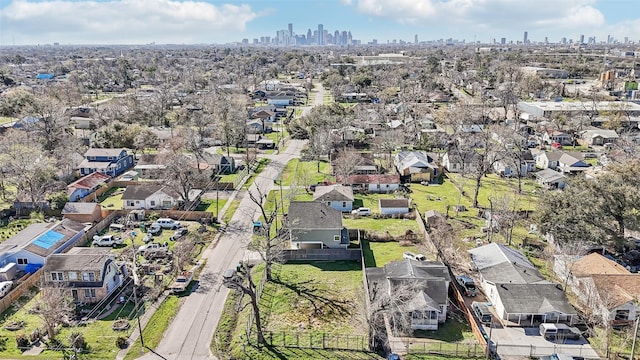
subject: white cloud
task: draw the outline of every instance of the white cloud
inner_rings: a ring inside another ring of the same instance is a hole
[[[576,31],[581,29],[590,30],[605,25],[605,18],[601,11],[595,7],[596,0],[540,0],[536,1],[510,0],[354,0],[354,5],[359,12],[370,16],[390,19],[402,24],[412,24],[427,27],[465,27],[471,31],[484,29],[498,31],[509,29],[521,31],[528,30],[548,33],[556,30],[569,29]]]
[[[98,1],[50,0],[38,2],[27,0],[14,0],[6,6],[0,9],[0,44],[7,44],[14,41],[21,44],[49,43],[53,42],[94,44],[98,43],[123,44],[136,44],[153,42],[162,43],[213,43],[225,38],[236,39],[238,33],[244,30],[247,24],[259,16],[249,5],[240,5],[224,4],[217,6],[201,1],[157,0],[110,0],[102,2]]]

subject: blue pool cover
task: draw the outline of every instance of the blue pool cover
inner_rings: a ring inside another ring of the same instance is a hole
[[[59,233],[52,230],[50,230],[40,236],[33,241],[32,244],[36,245],[45,249],[48,249],[62,239],[64,235]]]

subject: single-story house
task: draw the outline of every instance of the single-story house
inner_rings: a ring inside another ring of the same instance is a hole
[[[159,179],[163,177],[166,169],[166,165],[162,164],[139,164],[134,167],[134,171],[138,172],[140,178],[147,179]]]
[[[447,151],[442,158],[442,164],[445,169],[449,172],[454,173],[471,173],[475,171],[477,165],[476,165],[479,160],[479,154],[473,151],[466,151],[461,153],[456,151]]]
[[[419,182],[423,181],[434,182],[440,175],[441,171],[432,158],[426,152],[416,151],[402,151],[395,155],[394,162],[397,170],[401,177],[413,182]]]
[[[64,289],[76,303],[95,303],[99,302],[120,287],[126,277],[126,269],[124,265],[120,267],[116,264],[114,256],[108,249],[75,247],[65,254],[54,254],[49,257],[44,268],[44,286],[58,286]]]
[[[575,173],[587,170],[590,166],[588,163],[584,162],[584,158],[582,154],[578,152],[572,152],[556,151],[546,152],[537,153],[536,160],[536,165],[543,169],[548,169],[557,170],[565,174],[568,173]]]
[[[349,244],[348,230],[342,226],[342,213],[330,207],[324,203],[315,201],[307,202],[294,201],[290,203],[287,217],[285,221],[289,230],[289,238],[292,249],[309,249],[340,248],[345,249]]]
[[[313,201],[317,201],[322,202],[334,209],[343,212],[350,212],[353,208],[354,197],[352,188],[348,186],[338,185],[330,185],[326,186],[316,186],[313,196]]]
[[[448,307],[448,291],[451,280],[447,267],[443,263],[432,261],[420,261],[404,259],[406,260],[396,261],[387,264],[382,268],[366,268],[366,276],[368,284],[370,301],[375,302],[378,296],[393,296],[398,293],[409,291],[413,293],[408,295],[408,301],[398,301],[399,307],[391,310],[394,316],[405,316],[409,318],[412,330],[437,330],[440,323],[445,323]]]
[[[379,199],[379,209],[381,214],[385,215],[402,214],[407,214],[410,210],[410,199],[402,198],[396,199]]]
[[[343,185],[350,185],[354,190],[375,193],[383,193],[392,192],[398,190],[400,182],[400,176],[396,174],[377,174],[359,175],[355,174],[350,176],[337,175],[337,182]]]
[[[67,202],[62,210],[62,214],[65,219],[69,219],[81,223],[94,223],[99,222],[102,218],[102,212],[100,204],[92,202]]]
[[[23,230],[0,244],[0,267],[4,266],[12,262],[17,264],[18,268],[27,272],[33,272],[44,265],[50,255],[64,252],[73,246],[85,233],[86,226],[82,224],[69,219],[65,219],[61,221],[52,223],[35,223],[28,226]]]
[[[122,196],[123,206],[124,210],[143,209],[164,209],[166,210],[178,207],[184,202],[180,194],[166,185],[151,184],[147,185],[133,185],[127,186]],[[194,189],[189,192],[188,196],[191,203],[199,201],[202,190]]]
[[[69,197],[69,201],[75,202],[80,200],[93,193],[101,187],[106,185],[111,178],[109,175],[104,174],[100,172],[93,172],[75,181],[67,186],[67,194]]]
[[[226,155],[220,154],[215,153],[216,149],[214,148],[206,148],[202,153],[203,160],[211,167],[214,174],[218,174],[223,175],[235,173],[237,169],[236,163],[234,158]]]
[[[273,131],[273,122],[266,119],[248,119],[246,123],[247,133],[259,134],[270,133]]]
[[[536,163],[530,151],[522,151],[517,155],[508,155],[513,158],[509,161],[501,159],[494,163],[493,168],[497,174],[508,177],[516,176],[525,177],[530,173],[536,171]],[[515,165],[519,162],[519,166]]]
[[[572,137],[570,134],[557,130],[548,130],[543,133],[542,138],[543,143],[548,144],[558,143],[564,146],[572,144]]]
[[[538,183],[548,189],[563,189],[565,185],[564,180],[565,176],[561,173],[548,168],[539,171],[534,174],[536,178]]]
[[[561,279],[565,279],[566,283],[578,297],[581,303],[585,305],[597,318],[610,321],[613,325],[624,325],[635,321],[640,313],[640,306],[637,301],[640,297],[640,274],[634,274],[618,263],[598,253],[592,253],[585,256],[555,256],[554,271]]]
[[[520,252],[501,244],[492,243],[469,250],[473,266],[477,270],[481,280],[480,285],[490,302],[494,305],[497,315],[503,320],[519,326],[534,326],[539,323],[558,322],[573,324],[578,318],[577,311],[571,306],[562,287],[545,279],[531,262]]]
[[[619,136],[615,130],[613,130],[594,128],[596,129],[591,129],[585,130],[581,132],[579,141],[581,145],[586,146],[602,146],[608,143],[615,143],[619,138]]]

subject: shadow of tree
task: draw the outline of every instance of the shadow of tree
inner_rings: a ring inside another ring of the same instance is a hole
[[[309,280],[297,282],[289,281],[289,279],[283,279],[279,277],[274,279],[274,283],[284,287],[296,294],[297,296],[309,301],[313,309],[312,315],[316,317],[329,316],[345,316],[351,314],[351,307],[348,301],[339,299],[340,294],[336,291],[327,288],[320,283],[314,280]]]

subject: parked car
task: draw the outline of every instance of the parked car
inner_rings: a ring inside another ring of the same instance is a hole
[[[157,224],[158,225],[164,229],[170,229],[174,230],[180,228],[181,226],[180,222],[177,221],[169,218],[159,218],[159,219],[155,221],[152,225],[152,226]]]
[[[172,240],[176,240],[184,236],[188,233],[188,229],[184,227],[182,228],[180,228],[176,229],[172,237],[171,238]]]
[[[0,282],[0,298],[2,298],[8,294],[11,290],[13,285],[13,281],[2,281],[4,282]]]
[[[569,327],[568,325],[560,323],[543,323],[539,325],[539,330],[540,334],[547,340],[553,341],[556,340],[576,340],[580,339],[581,335],[580,330],[574,327]]]
[[[461,275],[456,277],[456,281],[457,283],[460,287],[464,295],[469,297],[473,297],[477,295],[477,288],[472,278],[466,275]]]
[[[93,246],[114,246],[121,245],[123,242],[122,238],[117,236],[111,235],[107,235],[99,236],[97,235],[93,237]]]
[[[490,324],[492,323],[493,315],[490,310],[488,305],[486,303],[482,302],[475,302],[474,300],[471,307],[475,314],[482,324]]]
[[[147,233],[153,236],[156,236],[162,233],[162,227],[159,225],[154,223],[154,224],[151,225],[147,231]]]
[[[362,216],[366,216],[371,214],[371,208],[361,207],[360,208],[353,210],[352,210],[351,214],[356,215]]]
[[[403,258],[406,259],[418,261],[426,261],[426,257],[422,254],[415,254],[411,252],[404,252],[403,254]]]
[[[153,239],[153,235],[149,233],[147,233],[143,238],[143,242],[146,243],[151,242]]]
[[[166,249],[168,248],[168,244],[153,243],[150,243],[143,245],[138,248],[138,252],[142,252],[143,253],[149,251],[162,249]]]

